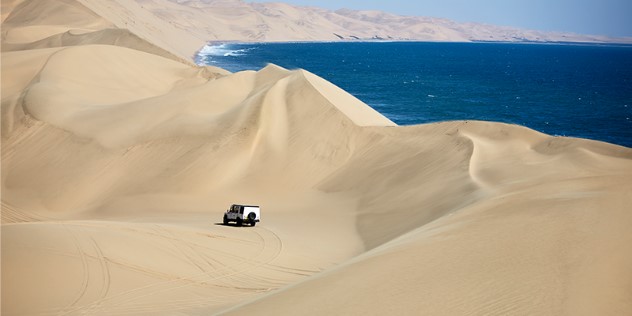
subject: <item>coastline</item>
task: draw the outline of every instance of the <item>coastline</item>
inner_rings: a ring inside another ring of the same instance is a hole
[[[507,44],[540,45],[580,46],[616,47],[632,47],[632,39],[628,42],[575,42],[553,41],[485,41],[481,40],[463,41],[435,41],[413,40],[317,40],[295,41],[252,41],[230,40],[220,40],[208,41],[206,44],[196,51],[191,60],[199,66],[203,64],[198,62],[200,55],[206,47],[221,47],[225,45],[255,45],[278,44],[307,44],[330,43],[441,43],[452,44],[456,43],[467,44]]]
[[[394,39],[390,40],[382,39],[359,39],[357,40],[290,40],[268,41],[254,41],[232,40],[216,40],[208,41],[205,46],[211,45],[212,46],[227,44],[290,44],[313,43],[396,43],[400,42],[405,43],[468,43],[511,44],[540,44],[544,45],[548,44],[557,45],[587,45],[606,46],[610,45],[627,47],[632,45],[632,38],[628,41],[615,41],[611,42],[603,41],[585,42],[563,41],[531,41],[527,40],[519,41],[488,41],[482,40],[460,41],[440,41],[408,39]]]

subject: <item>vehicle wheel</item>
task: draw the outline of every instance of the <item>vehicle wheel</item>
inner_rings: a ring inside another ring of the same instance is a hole
[[[226,225],[227,225],[229,221],[228,220],[227,216],[225,215],[224,214],[223,220],[223,224]]]
[[[253,227],[256,225],[256,221],[252,221],[251,223],[251,227],[252,225]]]
[[[253,226],[255,225],[256,215],[254,212],[252,212],[248,214],[248,220],[252,225]]]
[[[237,218],[236,221],[236,225],[238,226],[242,226],[242,220],[241,218]]]

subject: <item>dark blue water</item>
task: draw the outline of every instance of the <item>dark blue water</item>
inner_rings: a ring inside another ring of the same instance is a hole
[[[343,43],[303,43],[229,44],[207,47],[198,54],[198,63],[219,66],[231,71],[258,70],[270,62],[289,69],[303,68],[332,82],[360,99],[398,124],[404,125],[453,120],[485,120],[520,124],[548,134],[594,139],[632,147],[632,46],[481,43],[359,42]]]

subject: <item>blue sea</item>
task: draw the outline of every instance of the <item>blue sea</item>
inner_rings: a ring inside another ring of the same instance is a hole
[[[352,94],[399,125],[405,125],[454,120],[484,120],[519,124],[552,135],[587,138],[632,147],[632,46],[618,45],[522,44],[506,43],[437,43],[415,42],[335,42],[331,43],[287,43],[209,44],[198,53],[196,63],[218,66],[233,72],[243,70],[259,70],[270,62],[289,69],[303,68],[326,79]]]

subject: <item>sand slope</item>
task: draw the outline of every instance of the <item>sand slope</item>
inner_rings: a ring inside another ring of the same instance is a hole
[[[272,65],[260,70],[232,74],[214,67],[195,67],[181,61],[182,51],[167,50],[185,40],[192,47],[199,40],[166,36],[156,43],[143,40],[170,31],[173,27],[136,14],[138,25],[152,25],[150,33],[119,28],[114,15],[137,10],[137,3],[83,1],[98,8],[99,14],[74,0],[2,1],[2,315],[205,315],[226,312],[240,314],[446,314],[455,315],[546,314],[629,314],[632,310],[631,200],[632,180],[632,149],[599,142],[549,136],[522,127],[497,123],[467,121],[400,127],[327,81],[301,69],[292,71]],[[262,222],[254,228],[219,225],[226,207],[235,202],[262,205]]]
[[[496,124],[471,122],[452,127],[473,141],[473,154],[469,160],[469,179],[461,172],[462,179],[451,179],[450,172],[442,171],[449,179],[433,179],[430,172],[418,172],[418,184],[399,188],[388,182],[388,176],[372,183],[379,187],[362,197],[357,219],[358,232],[366,244],[375,248],[339,266],[300,283],[233,310],[234,314],[323,314],[346,315],[352,314],[527,315],[593,315],[598,314],[611,315],[628,314],[632,309],[630,298],[632,256],[628,248],[632,235],[629,231],[632,215],[629,209],[631,184],[629,153],[622,159],[603,154],[599,148],[586,144],[577,148],[559,149],[576,143],[534,135]],[[424,191],[435,191],[431,198],[423,199]],[[407,190],[416,191],[417,195],[401,196]],[[597,165],[605,166],[597,174],[593,173]],[[514,135],[496,138],[505,131]],[[423,162],[414,170],[424,170]],[[384,201],[375,207],[375,199]],[[401,175],[396,180],[412,178]]]

